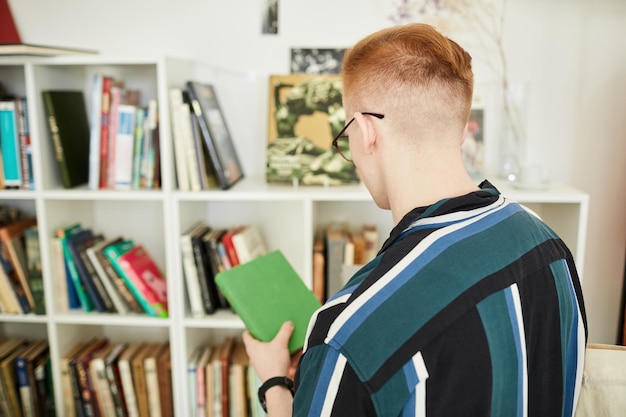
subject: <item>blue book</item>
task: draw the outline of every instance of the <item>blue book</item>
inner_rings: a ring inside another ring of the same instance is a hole
[[[1,100],[0,105],[0,145],[2,153],[2,160],[3,166],[5,187],[22,187],[21,163],[21,159],[19,139],[17,125],[17,114],[15,101],[11,100]]]

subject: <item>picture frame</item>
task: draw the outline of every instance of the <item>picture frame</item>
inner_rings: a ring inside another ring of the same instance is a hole
[[[333,137],[343,129],[345,121],[345,112],[342,102],[342,85],[339,75],[331,74],[289,74],[285,75],[271,75],[269,80],[268,137],[266,160],[266,182],[271,183],[295,183],[305,185],[338,185],[359,183],[360,179],[357,174],[355,165],[345,161],[332,145]]]

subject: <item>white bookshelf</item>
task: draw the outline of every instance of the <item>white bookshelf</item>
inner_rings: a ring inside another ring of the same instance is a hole
[[[381,244],[393,225],[390,213],[376,208],[364,186],[328,187],[266,185],[263,172],[254,172],[253,166],[264,166],[259,163],[245,163],[264,156],[258,154],[259,146],[247,146],[244,141],[257,141],[258,137],[236,138],[236,145],[244,163],[245,179],[228,191],[176,192],[167,100],[169,88],[182,87],[187,80],[212,81],[206,66],[187,61],[168,59],[115,59],[95,56],[63,58],[0,58],[0,80],[11,92],[28,96],[35,184],[35,191],[13,190],[0,191],[0,203],[16,207],[38,218],[47,316],[0,315],[0,337],[17,336],[48,339],[53,360],[53,371],[58,415],[64,415],[58,360],[75,342],[97,336],[109,338],[113,341],[170,341],[172,348],[173,393],[175,414],[182,417],[188,414],[187,358],[198,344],[219,341],[228,335],[239,335],[243,328],[241,321],[231,313],[224,311],[202,318],[191,318],[184,286],[178,236],[199,218],[216,228],[254,222],[259,226],[270,249],[281,249],[309,287],[312,279],[312,243],[315,230],[333,221],[345,221],[352,225],[374,224],[378,227]],[[41,90],[55,88],[83,89],[88,107],[92,75],[99,72],[124,79],[127,86],[141,90],[143,105],[149,98],[157,98],[159,103],[161,149],[162,189],[155,191],[89,191],[86,187],[68,190],[62,189],[44,119]],[[52,278],[50,239],[57,227],[77,221],[109,237],[121,234],[143,244],[167,275],[170,317],[166,319],[81,312],[61,312],[56,305],[55,287]],[[554,184],[544,191],[520,191],[494,179],[494,183],[506,196],[524,203],[536,212],[563,237],[575,255],[581,274],[583,270],[588,206],[588,195],[566,185]],[[225,97],[225,101],[236,102],[234,97]]]

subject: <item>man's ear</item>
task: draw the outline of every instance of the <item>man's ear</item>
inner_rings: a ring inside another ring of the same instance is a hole
[[[371,154],[375,148],[378,144],[379,134],[377,126],[373,121],[378,119],[372,117],[366,116],[361,113],[354,113],[355,122],[357,123],[361,133],[361,140],[359,144],[365,154]]]

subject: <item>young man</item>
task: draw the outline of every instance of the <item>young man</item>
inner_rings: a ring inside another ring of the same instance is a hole
[[[501,196],[487,180],[477,187],[464,169],[461,148],[470,110],[473,88],[471,58],[461,47],[425,24],[413,24],[382,30],[363,39],[347,52],[343,65],[344,105],[350,119],[344,130],[350,141],[335,140],[342,155],[356,164],[362,180],[378,206],[391,211],[395,226],[376,258],[361,270],[314,315],[297,372],[294,398],[284,379],[290,362],[286,346],[293,326],[286,322],[272,342],[262,344],[244,331],[244,340],[252,364],[261,380],[268,381],[264,394],[269,416],[553,416],[573,416],[580,386],[587,333],[585,311],[581,289],[571,252],[549,227],[518,204]]]

